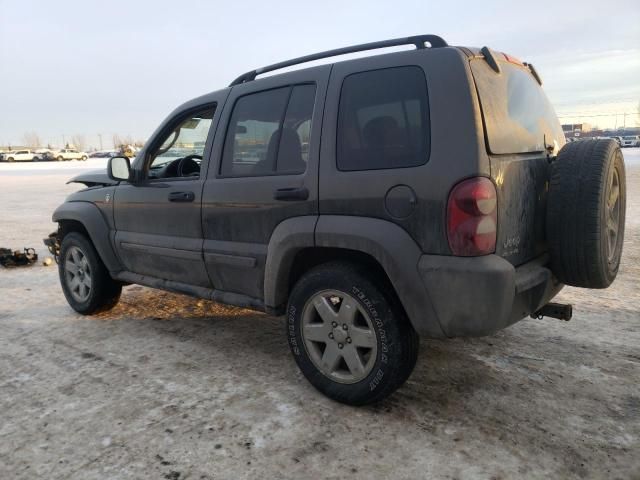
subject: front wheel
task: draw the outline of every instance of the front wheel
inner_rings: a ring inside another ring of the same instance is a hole
[[[111,278],[107,270],[89,239],[77,232],[71,232],[65,236],[61,244],[59,262],[59,275],[63,292],[70,306],[79,313],[86,315],[92,314],[111,309],[117,304],[121,293],[122,285]]]
[[[58,160],[59,162],[64,160],[63,156],[58,156],[57,158],[57,162]]]
[[[418,337],[395,298],[382,281],[375,282],[370,279],[372,274],[359,267],[344,263],[328,263],[315,268],[303,276],[298,282],[291,293],[287,312],[287,329],[290,348],[301,371],[313,386],[327,396],[337,401],[352,405],[363,405],[379,401],[391,394],[404,383],[411,373],[416,363],[419,345]]]
[[[82,156],[81,159],[82,161],[86,161],[87,160],[87,156]]]

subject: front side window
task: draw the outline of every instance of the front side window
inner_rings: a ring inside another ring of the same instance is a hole
[[[297,174],[305,172],[308,159],[312,116],[315,98],[316,85],[296,85],[247,95],[238,99],[234,107],[226,134],[220,173],[224,176],[258,176],[280,174]]]
[[[203,158],[205,146],[215,110],[215,106],[209,106],[186,116],[167,134],[156,149],[150,155],[148,173],[148,178],[199,177],[201,162]]]
[[[428,159],[430,144],[429,110],[425,75],[419,67],[409,66],[384,69],[353,74],[345,78],[342,86],[339,109],[337,139],[337,165],[339,170],[348,171],[411,167],[424,164]]]

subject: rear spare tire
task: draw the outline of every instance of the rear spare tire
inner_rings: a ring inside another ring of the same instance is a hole
[[[624,161],[620,148],[614,140],[585,140],[566,144],[551,167],[546,226],[550,252],[551,270],[561,282],[572,286],[590,288],[607,288],[617,275],[621,257],[624,233],[626,202],[626,187]]]

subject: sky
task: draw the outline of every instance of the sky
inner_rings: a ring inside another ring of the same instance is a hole
[[[640,125],[640,0],[581,1],[405,1],[401,0],[335,1],[184,1],[0,0],[0,145],[23,143],[26,132],[36,132],[43,142],[60,146],[74,135],[84,135],[91,147],[110,148],[113,134],[145,140],[175,107],[192,98],[223,87],[244,71],[290,58],[353,44],[426,33],[436,33],[453,45],[488,46],[534,64],[544,82],[544,87],[563,123],[583,121],[607,127]]]

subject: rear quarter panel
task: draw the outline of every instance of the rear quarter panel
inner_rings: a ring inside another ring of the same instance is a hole
[[[335,64],[332,71],[325,109],[320,166],[320,214],[355,215],[384,219],[396,223],[408,232],[424,253],[450,254],[446,233],[446,209],[448,194],[455,184],[464,178],[477,175],[490,176],[490,169],[482,138],[482,122],[474,86],[466,56],[455,47],[393,53]],[[344,78],[353,73],[400,66],[418,66],[423,70],[427,85],[430,119],[431,148],[428,160],[424,165],[406,168],[354,171],[338,171],[336,164],[336,132],[341,88]],[[405,218],[394,218],[385,208],[385,196],[391,188],[399,185],[409,186],[415,193],[417,201],[411,214]]]

